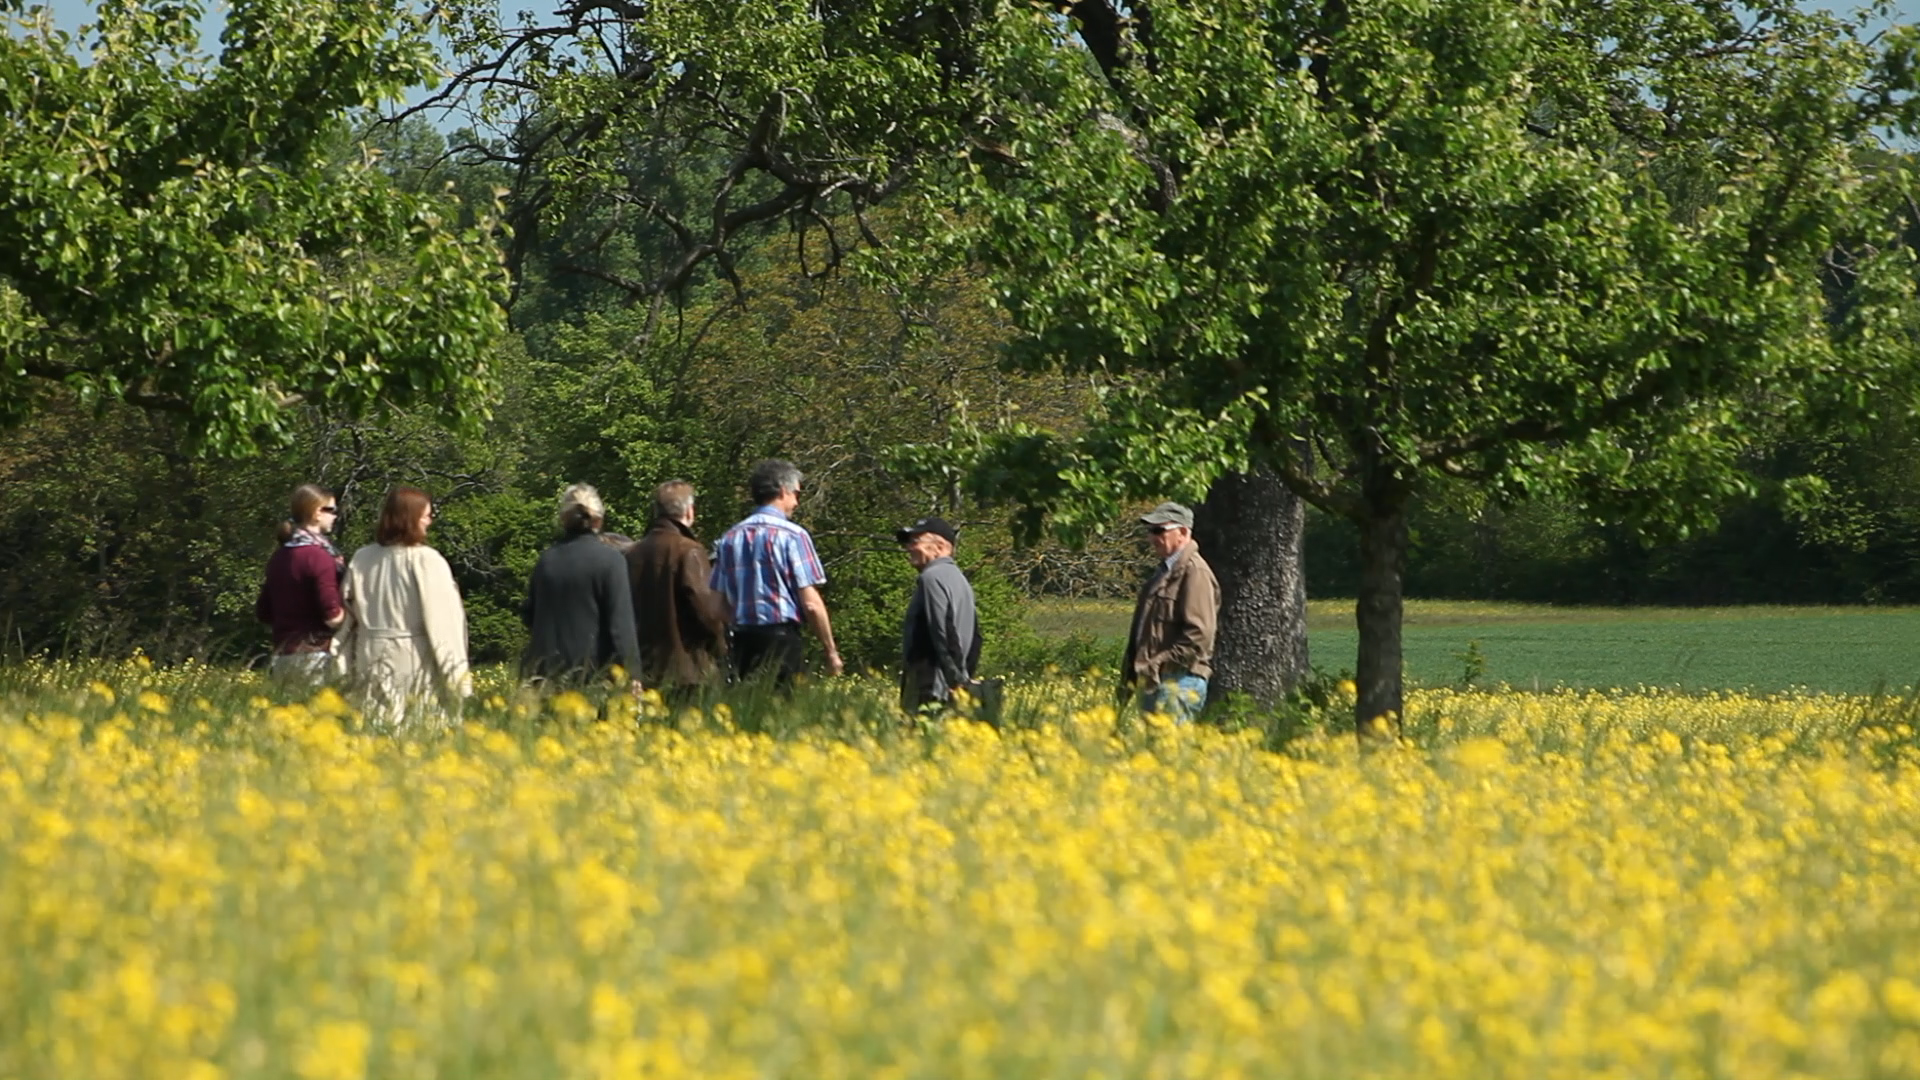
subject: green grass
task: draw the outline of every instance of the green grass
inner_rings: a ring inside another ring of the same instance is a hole
[[[1920,609],[1812,607],[1659,608],[1579,608],[1497,603],[1409,600],[1405,633],[1406,670],[1410,679],[1428,686],[1460,682],[1473,641],[1485,663],[1480,685],[1504,683],[1520,688],[1653,686],[1691,690],[1727,689],[1766,692],[1794,689],[1857,693],[1911,686],[1920,680]],[[1131,605],[1122,601],[1048,601],[1036,605],[1031,621],[1041,635],[1091,634],[1108,646],[1116,663],[1125,640]],[[1323,600],[1308,605],[1311,661],[1327,672],[1352,671],[1357,643],[1350,600]]]

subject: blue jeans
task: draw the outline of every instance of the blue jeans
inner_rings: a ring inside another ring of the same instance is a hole
[[[1148,713],[1165,713],[1177,724],[1189,723],[1204,708],[1208,690],[1208,679],[1190,674],[1169,675],[1156,688],[1141,695],[1142,711]]]

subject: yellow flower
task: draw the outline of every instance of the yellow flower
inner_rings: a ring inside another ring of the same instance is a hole
[[[1900,1076],[1920,1074],[1920,988],[1907,908],[1920,886],[1920,760],[1900,737],[1858,734],[1864,698],[1617,692],[1413,691],[1406,711],[1437,720],[1395,753],[1362,753],[1348,727],[1271,749],[1266,732],[1120,725],[1107,688],[1079,678],[1022,682],[1008,696],[1033,726],[888,729],[889,687],[845,681],[773,706],[745,734],[687,709],[680,724],[537,723],[541,709],[588,720],[591,695],[520,696],[497,670],[475,675],[499,710],[451,731],[362,735],[324,691],[303,705],[200,706],[192,728],[140,721],[144,698],[245,702],[258,677],[176,667],[154,674],[114,717],[84,669],[45,661],[13,675],[36,684],[0,705],[0,948],[0,1000],[39,1000],[0,1044],[0,1076],[432,1076],[499,1080],[528,1071],[615,1077],[1163,1075],[1253,1079],[1300,1071],[1395,1080],[1539,1076]]]
[[[295,1073],[305,1080],[365,1080],[371,1032],[365,1023],[347,1020],[330,1020],[318,1024],[309,1035],[295,1059]]]
[[[332,687],[322,687],[312,698],[309,703],[309,709],[315,716],[334,717],[344,717],[351,712],[350,706],[341,694]]]
[[[568,690],[555,695],[548,704],[554,716],[564,721],[579,723],[592,720],[597,716],[598,710],[584,695],[576,691]]]
[[[1902,1023],[1910,1025],[1920,1025],[1920,987],[1908,978],[1895,976],[1887,979],[1882,984],[1881,997],[1889,1014]]]

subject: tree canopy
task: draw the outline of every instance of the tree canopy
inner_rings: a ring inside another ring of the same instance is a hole
[[[1410,523],[1425,500],[1498,509],[1533,498],[1555,522],[1602,519],[1608,546],[1634,528],[1687,532],[1760,481],[1802,511],[1859,499],[1859,478],[1896,471],[1912,418],[1915,219],[1904,158],[1879,146],[1888,131],[1912,130],[1913,36],[1793,3],[1708,0],[1264,0],[919,4],[909,0],[570,2],[506,26],[497,4],[464,0],[433,9],[459,66],[441,98],[471,106],[479,134],[396,127],[374,140],[346,136],[342,119],[431,73],[423,23],[382,3],[244,0],[230,13],[217,57],[201,56],[196,4],[111,3],[80,40],[6,0],[0,57],[0,413],[77,431],[131,403],[186,422],[155,424],[157,444],[242,453],[306,430],[375,434],[351,417],[390,404],[423,431],[428,411],[469,424],[484,416],[496,361],[525,368],[490,443],[514,448],[483,470],[453,463],[470,452],[448,442],[440,465],[523,527],[562,470],[640,492],[696,457],[706,484],[728,483],[743,453],[814,452],[846,497],[845,557],[864,558],[865,518],[974,494],[1013,503],[1021,532],[1085,538],[1116,521],[1129,500],[1239,491],[1218,513],[1255,522],[1239,540],[1265,536],[1264,502],[1302,498],[1357,531],[1362,723],[1399,711],[1399,599]],[[952,418],[954,439],[913,455],[929,484],[900,488],[873,451]],[[502,581],[533,540],[496,545],[475,526],[472,562]],[[511,279],[522,354],[489,349]],[[356,454],[348,476],[369,482],[410,449]],[[978,373],[989,354],[1057,380],[993,380]],[[503,231],[474,215],[495,183],[508,188]],[[1275,568],[1211,537],[1254,581]],[[450,178],[465,203],[427,189]]]
[[[369,159],[340,159],[343,120],[431,76],[433,56],[421,22],[382,0],[236,0],[226,14],[217,58],[198,50],[203,10],[198,2],[103,4],[82,38],[56,29],[45,11],[4,4],[7,32],[0,35],[0,120],[7,132],[0,160],[0,421],[32,416],[45,388],[59,383],[85,397],[116,399],[184,415],[199,447],[244,453],[287,436],[292,403],[308,402],[351,413],[383,404],[430,403],[456,423],[481,414],[490,390],[484,347],[503,327],[498,247],[486,227],[456,228],[451,205],[438,195],[402,192]]]
[[[510,262],[517,271],[553,273],[597,282],[657,313],[704,283],[719,280],[739,294],[743,287],[734,262],[776,228],[791,229],[803,274],[823,275],[878,239],[867,213],[921,176],[965,127],[973,99],[976,38],[992,29],[991,3],[974,0],[929,5],[906,0],[776,0],[748,5],[722,0],[653,5],[607,0],[557,4],[509,23],[492,0],[457,0],[444,6],[459,68],[444,90],[415,109],[456,102],[471,108],[494,138],[473,140],[464,149],[515,169]],[[544,245],[546,255],[530,267],[526,258]]]
[[[1222,471],[1269,468],[1298,496],[1357,525],[1362,550],[1358,720],[1391,726],[1401,707],[1400,582],[1409,504],[1436,477],[1466,478],[1507,498],[1563,492],[1627,519],[1682,528],[1710,519],[1718,497],[1741,487],[1738,457],[1756,431],[1819,411],[1829,419],[1911,407],[1914,351],[1892,314],[1911,295],[1910,256],[1892,233],[1843,246],[1841,233],[1863,218],[1863,153],[1887,127],[1911,123],[1912,45],[1903,32],[1869,45],[1858,22],[1787,3],[1730,4],[1707,0],[1514,4],[1499,0],[1156,0],[1124,6],[1089,0],[1063,10],[1009,8],[982,69],[1001,154],[972,156],[960,208],[968,248],[987,257],[1018,327],[1020,363],[1103,372],[1123,387],[1090,431],[1071,438],[1029,428],[972,434],[975,489],[1024,492],[1030,515],[1073,525],[1110,516],[1119,498],[1154,488],[1197,496]],[[1828,293],[1841,274],[1855,302],[1833,318]]]

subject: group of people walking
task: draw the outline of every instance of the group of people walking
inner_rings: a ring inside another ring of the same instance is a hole
[[[448,715],[471,693],[465,612],[450,566],[425,540],[434,516],[431,498],[419,488],[399,485],[385,495],[373,542],[360,548],[347,561],[330,539],[340,511],[332,493],[315,485],[302,485],[292,495],[289,519],[280,526],[281,544],[271,556],[256,604],[256,617],[272,626],[275,650],[271,665],[276,676],[308,684],[350,675],[371,720],[391,727],[410,714]]]
[[[650,526],[636,542],[604,533],[605,504],[591,485],[572,485],[562,494],[556,519],[561,537],[538,558],[521,612],[530,636],[520,669],[528,681],[552,686],[602,678],[617,665],[636,694],[648,687],[685,701],[726,680],[762,679],[783,690],[805,669],[804,630],[818,638],[829,675],[844,669],[821,588],[828,579],[808,531],[792,519],[805,477],[791,462],[770,459],[755,465],[747,481],[756,509],[706,549],[694,532],[697,493],[684,480],[661,484],[653,494]],[[257,616],[273,628],[275,676],[309,683],[338,678],[355,688],[371,721],[393,727],[412,717],[454,715],[471,690],[464,610],[449,564],[425,540],[433,519],[433,501],[417,487],[395,487],[383,502],[374,541],[344,558],[331,540],[339,506],[328,490],[307,484],[295,490],[257,601]],[[1192,539],[1192,512],[1165,502],[1140,519],[1161,562],[1140,592],[1122,665],[1122,687],[1147,710],[1189,719],[1206,703],[1220,587]],[[963,693],[990,700],[997,684],[979,680],[981,634],[973,587],[954,560],[959,531],[942,517],[925,517],[897,530],[894,537],[919,575],[902,626],[901,705],[909,711],[945,709]]]

